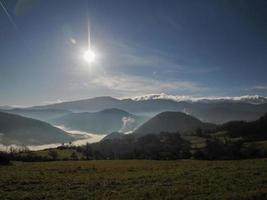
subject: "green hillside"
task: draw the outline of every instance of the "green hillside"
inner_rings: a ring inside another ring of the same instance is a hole
[[[182,133],[187,132],[192,132],[196,130],[197,128],[201,128],[205,130],[214,129],[216,126],[212,124],[208,123],[201,122],[200,120],[190,115],[180,112],[172,112],[168,111],[170,112],[163,112],[157,115],[149,120],[143,124],[137,129],[133,133],[142,134],[156,133],[165,132],[178,132]]]
[[[54,143],[59,143],[72,141],[73,137],[70,136],[65,132],[45,122],[12,114],[0,112],[0,143],[10,145],[8,144],[12,144],[23,145],[21,144],[30,145],[36,145]]]

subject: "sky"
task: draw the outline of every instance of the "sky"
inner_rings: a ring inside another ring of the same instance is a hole
[[[34,105],[51,103],[63,101],[88,98],[97,96],[132,97],[146,94],[165,93],[172,95],[213,96],[267,95],[267,1],[263,0],[223,0],[134,0],[1,0],[0,11],[0,105]],[[93,63],[86,63],[82,56],[88,47],[88,19],[90,23],[91,50],[97,55]]]

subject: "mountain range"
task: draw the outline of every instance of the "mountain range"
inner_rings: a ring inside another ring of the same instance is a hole
[[[198,118],[205,122],[218,123],[218,124],[228,122],[226,121],[241,120],[250,121],[255,120],[267,112],[267,104],[265,101],[265,97],[248,97],[248,96],[233,100],[219,100],[221,101],[211,99],[203,101],[179,101],[171,99],[155,97],[153,98],[123,99],[118,99],[110,97],[99,97],[88,99],[47,105],[31,107],[30,110],[43,110],[47,109],[66,110],[73,112],[98,112],[105,109],[117,108],[133,114],[146,115],[150,117],[165,111],[170,111],[183,112],[189,114]],[[254,102],[258,99],[257,103],[250,103],[253,98]],[[245,99],[249,100],[251,101],[245,101]]]
[[[110,97],[98,97],[89,99],[45,105],[24,108],[0,107],[0,143],[5,144],[44,144],[70,141],[74,139],[64,131],[52,126],[53,125],[63,126],[68,129],[70,129],[98,134],[108,134],[114,132],[121,132],[118,134],[113,134],[115,138],[123,136],[121,133],[145,134],[150,133],[158,133],[162,131],[173,132],[177,131],[182,132],[195,131],[196,128],[209,129],[213,128],[217,124],[224,124],[230,121],[253,121],[264,115],[267,111],[266,97],[256,96],[251,96],[215,98],[193,98],[161,94],[159,95],[147,95],[130,99],[118,99]]]

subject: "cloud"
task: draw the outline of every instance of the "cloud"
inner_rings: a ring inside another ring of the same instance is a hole
[[[259,85],[254,87],[253,88],[253,89],[260,90],[267,90],[267,86],[265,85]]]
[[[175,70],[179,72],[192,70],[173,61],[173,58],[160,50],[154,50],[148,49],[137,44],[128,44],[114,40],[109,40],[101,43],[98,47],[99,52],[102,54],[101,59],[90,68],[86,67],[78,72],[76,78],[70,83],[69,87],[75,94],[79,93],[79,96],[84,96],[88,97],[88,93],[93,96],[110,95],[116,97],[126,97],[146,94],[151,93],[181,93],[190,94],[208,90],[208,88],[198,84],[197,82],[184,80],[183,78],[171,77],[170,74]]]
[[[103,46],[100,45],[100,49],[105,50],[105,62],[102,64],[109,69],[120,71],[126,71],[130,69],[135,72],[138,73],[138,72],[143,73],[146,71],[151,70],[151,72],[160,72],[161,76],[168,74],[169,77],[173,72],[178,73],[207,73],[216,72],[222,69],[218,66],[200,66],[193,62],[194,59],[187,60],[181,55],[175,55],[170,52],[166,52],[160,49],[156,49],[144,46],[136,43],[126,42],[119,41],[115,39],[111,39],[102,41]]]
[[[193,80],[193,81],[186,79],[181,75],[177,76],[180,72],[197,73],[204,73],[216,70],[219,68],[205,68],[194,69],[175,62],[176,56],[169,55],[169,54],[158,49],[150,49],[135,43],[126,43],[112,39],[106,40],[104,39],[100,41],[96,41],[97,45],[97,51],[99,51],[100,56],[99,60],[90,67],[86,66],[79,68],[74,68],[76,77],[68,81],[70,93],[73,98],[78,98],[98,96],[109,95],[116,97],[131,97],[151,93],[161,93],[180,94],[182,93],[186,95],[199,94],[204,91],[208,91],[210,89],[204,86]]]
[[[64,101],[60,99],[55,99],[57,100],[51,100],[43,101],[42,104],[52,104],[61,103]]]
[[[105,94],[111,94],[118,97],[140,95],[150,93],[156,93],[169,92],[167,93],[181,92],[192,93],[200,91],[206,90],[206,88],[202,87],[197,84],[192,82],[184,81],[159,80],[142,76],[131,75],[127,74],[119,73],[113,74],[109,73],[107,74],[103,74],[92,77],[88,79],[81,80],[74,85],[76,86],[71,89],[78,90],[87,90],[87,93],[92,90],[97,91],[101,91]]]
[[[130,131],[134,131],[132,130],[134,129],[136,124],[135,125],[136,120],[133,118],[129,116],[126,116],[121,119],[122,121],[122,126],[120,130],[118,131],[121,132],[126,133]]]

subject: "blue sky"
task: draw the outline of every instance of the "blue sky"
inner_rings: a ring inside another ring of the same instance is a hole
[[[131,97],[151,93],[165,93],[175,95],[210,96],[235,96],[251,94],[267,95],[267,2],[263,0],[223,1],[209,0],[138,0],[74,0],[0,0],[9,12],[11,20],[0,6],[0,105],[33,105],[59,101],[85,98],[98,96]],[[96,62],[88,64],[81,58],[84,51],[87,47],[87,24],[88,16],[90,20],[92,49],[96,52]]]

